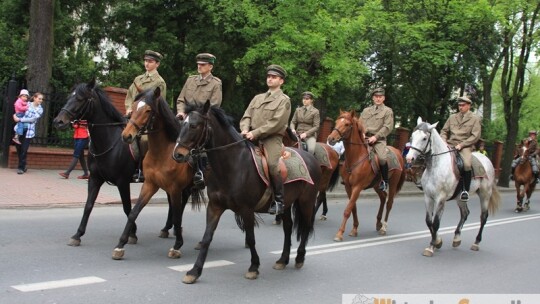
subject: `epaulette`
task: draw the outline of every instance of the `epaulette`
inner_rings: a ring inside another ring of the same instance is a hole
[[[213,79],[214,79],[220,83],[222,82],[221,79],[213,75],[212,74]]]

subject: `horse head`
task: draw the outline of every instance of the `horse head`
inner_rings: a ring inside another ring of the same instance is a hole
[[[208,142],[210,138],[211,129],[209,125],[209,119],[210,101],[206,101],[202,107],[198,106],[194,103],[187,103],[186,110],[186,118],[182,123],[181,130],[176,141],[176,145],[173,151],[173,159],[178,162],[186,162],[192,155],[200,152]]]
[[[432,139],[432,130],[436,128],[438,122],[431,124],[425,122],[419,117],[417,121],[417,125],[413,131],[410,142],[411,146],[409,151],[406,156],[407,163],[411,163],[415,159],[421,156],[425,156],[429,152]]]
[[[125,128],[122,133],[122,140],[127,143],[132,143],[136,137],[140,136],[150,128],[154,121],[157,110],[156,103],[157,105],[161,94],[161,90],[158,86],[155,90],[146,90],[138,94],[135,98],[133,105],[135,109],[132,113]]]
[[[330,145],[334,145],[336,143],[341,140],[350,141],[355,131],[360,135],[358,140],[359,140],[361,144],[365,144],[364,133],[364,127],[362,121],[356,115],[355,111],[353,110],[350,112],[340,110],[340,114],[336,120],[335,125],[332,131],[328,136],[327,141]]]
[[[85,84],[84,83],[77,85],[68,98],[67,102],[54,119],[53,124],[57,129],[61,130],[65,129],[69,126],[71,121],[76,120],[85,119],[92,106],[92,101],[97,97],[94,91],[96,87],[95,79],[92,79],[89,83]]]

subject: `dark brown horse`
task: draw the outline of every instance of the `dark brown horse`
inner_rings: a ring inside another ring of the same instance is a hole
[[[272,200],[271,190],[259,175],[259,170],[252,156],[253,144],[242,138],[233,126],[231,120],[221,108],[211,107],[207,101],[203,106],[188,104],[186,108],[187,117],[184,121],[173,155],[177,161],[184,162],[191,156],[196,156],[206,152],[211,170],[206,176],[208,201],[206,220],[206,228],[201,245],[201,249],[193,268],[184,276],[183,283],[193,283],[200,277],[215,230],[223,213],[228,209],[234,211],[238,227],[246,233],[245,239],[251,254],[251,264],[245,277],[249,279],[257,279],[259,272],[260,260],[255,247],[254,227],[257,223],[255,213],[266,213]],[[289,262],[292,231],[296,229],[297,240],[300,241],[295,261],[295,268],[301,268],[304,263],[308,238],[313,231],[314,211],[315,202],[321,177],[320,163],[309,153],[301,150],[287,148],[289,152],[301,156],[300,160],[305,164],[312,182],[299,178],[284,184],[284,194],[285,211],[283,217],[284,244],[281,256],[274,265],[274,269],[282,270]],[[294,222],[291,212],[294,213]]]
[[[531,164],[529,160],[529,152],[526,145],[518,150],[519,155],[519,161],[515,169],[514,176],[514,180],[517,196],[517,201],[515,211],[516,212],[528,211],[530,207],[530,198],[535,189],[536,185],[536,180],[533,173]],[[523,200],[526,195],[526,201],[524,205]]]
[[[380,174],[376,168],[378,168],[378,162],[375,157],[371,162],[370,152],[364,137],[364,127],[360,118],[355,116],[355,111],[350,112],[340,111],[340,115],[336,120],[334,129],[328,137],[328,141],[331,145],[342,139],[345,149],[345,160],[341,170],[341,174],[349,200],[343,215],[343,219],[340,227],[333,241],[342,241],[347,221],[351,214],[353,215],[353,228],[348,236],[357,236],[359,223],[357,213],[356,202],[362,190],[373,187],[380,199],[380,207],[377,215],[376,230],[382,235],[386,234],[388,218],[393,205],[395,195],[400,191],[405,179],[404,161],[400,151],[393,147],[389,146],[388,149],[394,154],[399,164],[399,168],[396,169],[390,168],[388,194],[380,190],[374,185],[379,185],[381,178]],[[386,213],[383,221],[382,218],[383,212],[386,205]]]
[[[137,136],[144,133],[148,133],[148,150],[143,162],[143,168],[145,179],[136,203],[128,217],[128,221],[117,245],[113,252],[113,259],[119,260],[123,258],[128,236],[139,214],[159,188],[165,190],[170,200],[170,206],[176,239],[174,246],[168,252],[169,258],[181,258],[180,248],[183,244],[181,225],[182,217],[189,195],[185,190],[192,184],[193,169],[186,163],[178,163],[173,160],[170,154],[174,147],[176,139],[180,132],[180,124],[177,120],[165,101],[160,95],[160,87],[153,90],[147,90],[137,95],[133,104],[134,110],[122,134],[122,140],[127,143],[132,143]],[[200,202],[201,193],[194,193],[193,198],[194,207]]]
[[[332,191],[337,183],[339,176],[339,170],[337,170],[339,166],[339,154],[330,146],[324,143],[318,142],[316,144],[324,149],[328,157],[327,161],[329,165],[325,165],[322,160],[318,160],[321,162],[321,172],[322,170],[321,182],[319,185],[319,192],[316,203],[315,215],[322,204],[323,207],[322,214],[319,219],[322,220],[326,220],[328,210],[326,194],[327,191]],[[292,136],[284,136],[283,141],[284,145],[297,148],[300,148],[300,141]],[[274,222],[281,222],[279,214]]]

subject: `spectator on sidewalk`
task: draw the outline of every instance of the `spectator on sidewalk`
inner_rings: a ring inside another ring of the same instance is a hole
[[[15,111],[15,115],[19,118],[23,118],[25,113],[28,109],[28,104],[29,94],[28,90],[24,89],[22,89],[17,99],[14,104]],[[23,135],[24,123],[17,123],[15,129],[15,133],[13,138],[12,141],[16,144],[20,145],[21,143],[19,139],[20,136]]]
[[[74,137],[74,147],[73,158],[67,170],[58,174],[67,180],[71,172],[74,169],[78,162],[80,162],[83,171],[83,175],[76,177],[79,179],[89,179],[87,164],[84,153],[84,149],[87,148],[89,142],[88,123],[86,120],[78,120],[72,122],[72,126],[74,130],[73,139]]]

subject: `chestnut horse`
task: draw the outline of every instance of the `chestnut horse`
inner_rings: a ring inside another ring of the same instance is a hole
[[[206,178],[209,202],[206,211],[206,226],[199,254],[193,268],[184,276],[183,283],[195,283],[202,273],[210,245],[221,216],[228,208],[234,212],[239,228],[246,233],[245,239],[251,254],[251,264],[244,278],[255,279],[259,276],[260,261],[255,245],[254,227],[257,223],[256,213],[266,213],[272,200],[271,190],[259,175],[259,169],[252,156],[254,145],[239,134],[232,124],[232,120],[222,109],[211,106],[209,100],[202,107],[189,103],[186,108],[187,117],[184,122],[172,157],[179,162],[184,162],[191,156],[196,156],[206,152],[211,169]],[[284,198],[285,208],[283,216],[283,228],[284,238],[282,254],[272,268],[282,271],[289,262],[293,227],[296,231],[297,240],[300,241],[295,260],[295,268],[301,268],[304,263],[308,238],[313,233],[314,211],[315,202],[321,177],[320,163],[308,152],[287,147],[289,153],[299,156],[306,167],[311,181],[302,177],[284,183]]]
[[[387,225],[389,214],[392,208],[395,195],[400,191],[405,179],[404,161],[400,151],[394,147],[388,146],[388,150],[394,154],[399,164],[399,169],[394,169],[390,168],[388,194],[380,190],[378,186],[382,177],[376,168],[379,168],[376,156],[372,161],[370,155],[369,146],[364,137],[364,127],[362,121],[353,110],[352,112],[340,111],[340,116],[336,119],[334,128],[328,137],[328,142],[332,145],[342,140],[345,148],[345,160],[341,170],[341,174],[349,200],[347,205],[343,214],[343,219],[340,227],[333,241],[342,241],[347,221],[351,214],[353,215],[353,227],[349,235],[356,237],[359,223],[357,213],[356,202],[362,190],[373,187],[380,200],[380,206],[377,214],[376,229],[380,235],[385,235],[387,231]],[[383,221],[382,216],[386,205],[386,213]]]
[[[315,209],[315,215],[322,204],[323,207],[322,214],[319,219],[322,220],[326,220],[328,210],[326,194],[327,191],[332,191],[337,183],[339,176],[339,170],[337,170],[339,166],[339,154],[330,146],[324,143],[318,142],[315,144],[323,148],[328,156],[328,162],[330,166],[326,166],[321,163],[321,172],[322,170],[321,182],[319,185],[319,195],[318,193]],[[285,146],[300,148],[300,142],[297,138],[293,138],[294,135],[283,136],[283,142]],[[275,222],[277,224],[281,222],[281,216],[277,214]]]
[[[181,258],[181,253],[180,249],[183,244],[182,231],[181,227],[182,217],[189,195],[184,189],[192,184],[193,169],[186,163],[179,164],[171,158],[170,154],[174,147],[176,139],[180,132],[180,124],[164,99],[160,96],[161,92],[159,87],[154,90],[146,90],[136,96],[133,106],[134,110],[122,134],[122,140],[127,143],[132,143],[136,137],[147,132],[148,136],[148,151],[143,161],[143,170],[145,179],[136,203],[128,217],[128,221],[117,245],[113,252],[112,258],[116,260],[122,259],[125,251],[124,247],[128,239],[128,234],[134,225],[139,214],[153,196],[160,188],[166,191],[169,198],[176,239],[174,245],[168,252],[168,258]],[[198,207],[201,202],[201,193],[194,189],[193,198],[193,206]]]
[[[517,212],[528,211],[530,203],[530,198],[535,189],[536,185],[536,179],[534,176],[529,158],[529,151],[527,146],[523,146],[522,148],[518,150],[519,154],[519,161],[515,169],[514,176],[514,180],[517,196],[517,202],[516,207],[514,211]],[[524,205],[523,200],[526,195],[527,199]]]

